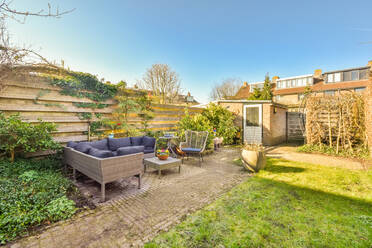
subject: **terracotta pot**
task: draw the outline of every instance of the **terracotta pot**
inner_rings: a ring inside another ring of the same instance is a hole
[[[165,154],[161,154],[163,155],[157,155],[158,159],[160,160],[164,160],[168,159],[169,155]]]
[[[242,149],[241,153],[241,157],[243,164],[244,167],[249,170],[257,172],[262,169],[266,166],[266,157],[263,151],[258,151]]]

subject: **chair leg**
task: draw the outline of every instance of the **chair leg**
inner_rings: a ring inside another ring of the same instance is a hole
[[[138,177],[138,189],[142,188],[141,187],[141,174],[139,174]]]
[[[105,183],[102,183],[101,186],[101,202],[105,202]]]

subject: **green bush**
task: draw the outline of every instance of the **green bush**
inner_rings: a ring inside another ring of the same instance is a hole
[[[216,128],[216,137],[224,137],[224,144],[232,144],[236,135],[237,128],[234,124],[235,115],[229,111],[221,106],[211,103],[201,114],[197,114],[193,116],[190,115],[186,109],[185,113],[185,117],[181,119],[178,125],[178,135],[183,141],[185,136],[184,134],[186,130],[199,131],[208,131],[209,133],[207,144],[207,148],[213,148],[213,142],[214,134],[213,129]]]
[[[39,150],[46,150],[50,149],[55,150],[62,148],[58,143],[54,141],[51,135],[50,136],[51,132],[56,131],[56,126],[52,123],[48,123],[40,121],[38,124],[34,124],[23,122],[19,114],[14,114],[7,117],[2,113],[0,111],[0,150],[2,150],[9,154],[13,163],[16,152],[35,152]]]
[[[25,234],[29,228],[34,227],[46,222],[50,222],[68,218],[72,216],[76,210],[74,202],[65,196],[74,189],[71,183],[60,171],[61,165],[60,161],[54,158],[48,158],[40,160],[30,160],[20,159],[11,164],[5,160],[0,160],[0,244],[3,244],[14,239],[18,236]]]
[[[234,114],[222,106],[212,103],[208,105],[208,107],[203,111],[202,115],[208,119],[213,128],[216,128],[216,136],[219,137],[223,137],[224,139],[224,143],[227,144],[231,144],[234,142],[234,138],[236,137],[237,128],[234,124],[234,120],[235,118]]]
[[[197,114],[193,116],[190,115],[186,109],[185,113],[185,117],[184,117],[179,121],[178,126],[178,135],[181,141],[185,141],[185,132],[186,130],[199,131],[207,131],[210,133],[209,134],[206,147],[208,148],[212,148],[213,146],[213,127],[211,123],[207,117],[201,114]]]

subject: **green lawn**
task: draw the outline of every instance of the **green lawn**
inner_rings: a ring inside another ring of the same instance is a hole
[[[144,247],[368,247],[372,247],[372,171],[357,171],[288,161],[277,159],[269,159],[266,169],[235,188],[212,204],[188,217],[181,223],[166,233],[161,234]]]

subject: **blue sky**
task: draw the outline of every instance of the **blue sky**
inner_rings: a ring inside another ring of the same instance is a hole
[[[313,73],[314,69],[320,68],[326,71],[366,65],[372,58],[372,0],[304,1],[298,0],[264,1],[245,1],[195,0],[183,1],[173,0],[89,1],[63,0],[45,1],[15,0],[13,6],[19,9],[38,10],[46,7],[48,2],[62,10],[77,8],[73,12],[58,19],[28,18],[25,24],[8,21],[13,40],[18,44],[30,46],[52,60],[64,60],[66,65],[75,70],[89,72],[112,82],[124,80],[133,85],[153,63],[166,63],[179,73],[184,94],[190,91],[200,102],[207,102],[212,86],[226,78],[233,77],[250,82],[263,80],[266,73],[283,77]]]

